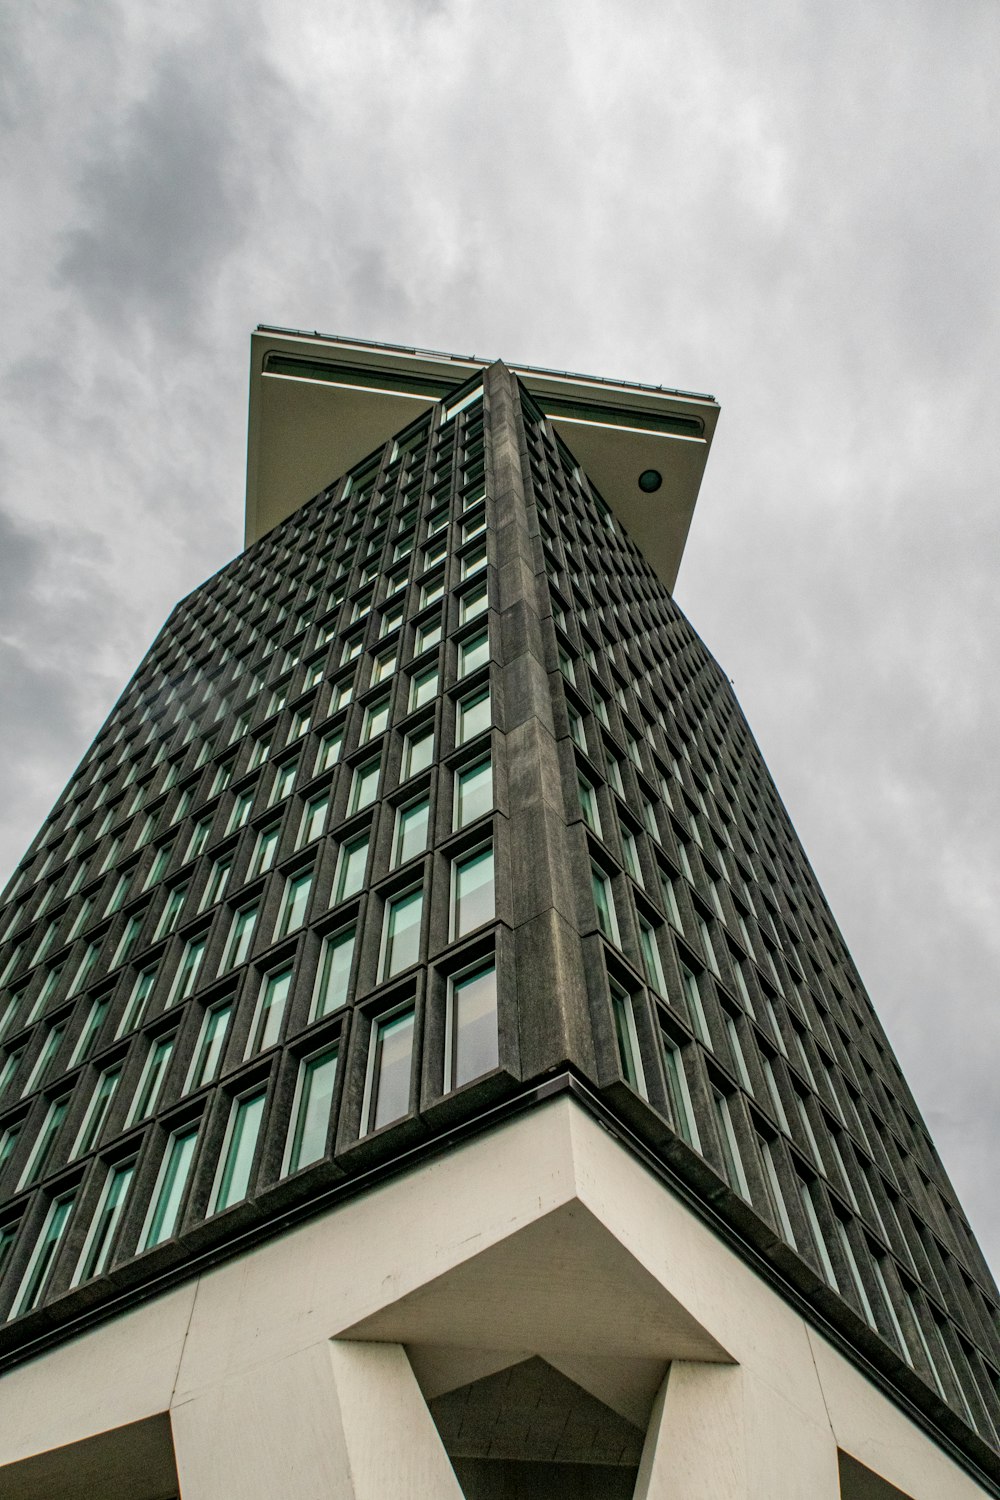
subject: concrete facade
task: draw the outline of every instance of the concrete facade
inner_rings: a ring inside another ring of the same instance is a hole
[[[915,1500],[963,1500],[986,1493],[575,1103],[559,1099],[270,1242],[6,1374],[0,1387],[0,1497],[31,1497],[32,1463],[48,1453],[48,1495],[74,1495],[71,1478],[89,1439],[120,1434],[118,1462],[168,1413],[180,1494],[187,1500],[270,1500],[278,1492],[298,1500],[457,1499],[461,1493],[427,1405],[433,1395],[537,1354],[647,1431],[635,1492],[638,1500],[793,1500],[901,1494]],[[134,1489],[135,1500],[162,1500],[171,1491]]]

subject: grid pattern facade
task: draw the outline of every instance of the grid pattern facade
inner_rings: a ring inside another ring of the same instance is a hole
[[[12,1356],[42,1334],[299,1204],[481,1114],[562,1066],[586,1081],[600,1100],[906,1394],[977,1458],[999,1445],[1000,1340],[995,1287],[725,677],[535,405],[502,366],[494,366],[317,496],[175,609],[15,875],[0,908],[0,1341]]]

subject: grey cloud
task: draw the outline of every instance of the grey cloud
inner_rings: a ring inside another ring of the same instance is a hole
[[[182,337],[179,323],[196,315],[210,297],[228,259],[248,231],[258,202],[258,173],[269,165],[274,141],[260,142],[252,122],[281,118],[283,101],[276,76],[255,49],[253,14],[246,13],[237,27],[209,23],[195,38],[171,48],[156,59],[146,92],[108,126],[108,138],[94,140],[78,186],[83,222],[69,232],[60,270],[67,288],[79,292],[94,315],[111,325],[123,319],[153,320]]]

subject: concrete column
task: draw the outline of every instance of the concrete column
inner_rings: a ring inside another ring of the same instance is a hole
[[[461,1500],[461,1492],[401,1344],[323,1342],[285,1358],[264,1364],[202,1391],[171,1409],[175,1454],[183,1500],[275,1500],[449,1500]]]
[[[654,1404],[635,1491],[635,1500],[804,1500],[837,1500],[840,1494],[836,1447],[829,1424],[791,1406],[777,1392],[738,1367],[675,1360]]]
[[[404,1350],[401,1344],[333,1341],[329,1346],[353,1488],[344,1492],[354,1500],[463,1500],[462,1493]]]

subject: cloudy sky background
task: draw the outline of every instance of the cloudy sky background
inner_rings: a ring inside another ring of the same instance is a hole
[[[997,845],[1000,618],[996,396],[1000,11],[994,0],[680,4],[678,0],[302,0],[294,6],[51,2],[3,7],[2,407],[0,456],[0,883],[4,882],[173,603],[240,549],[250,329],[261,321],[713,391],[724,409],[676,593],[730,676],[989,1259],[1000,1270],[997,1059],[1000,1052],[1000,859]]]

